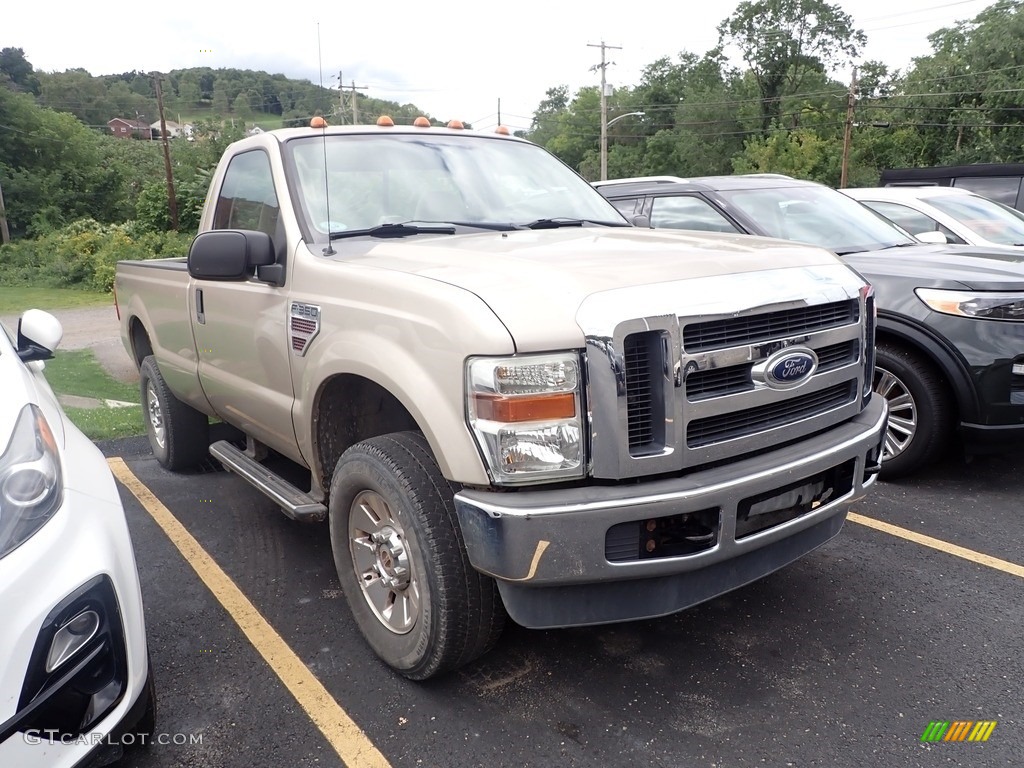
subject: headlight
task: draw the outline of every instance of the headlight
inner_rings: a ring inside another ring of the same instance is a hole
[[[918,288],[915,294],[934,311],[946,314],[982,319],[987,319],[1024,322],[1024,293],[1011,293],[945,290]]]
[[[487,462],[494,482],[500,484],[519,484],[582,476],[584,471],[583,426],[579,356],[573,352],[504,358],[472,358],[467,361],[467,409],[469,425]]]
[[[29,404],[22,409],[9,442],[0,459],[0,558],[12,551],[34,534],[56,511],[62,500],[62,478],[59,457],[55,439],[41,411],[37,406]]]

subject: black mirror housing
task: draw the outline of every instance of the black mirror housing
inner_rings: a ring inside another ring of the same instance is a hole
[[[193,241],[189,251],[187,263],[190,276],[197,279],[212,280],[244,280],[252,276],[256,268],[274,264],[276,260],[275,249],[272,239],[267,233],[251,230],[214,230],[199,234]]]

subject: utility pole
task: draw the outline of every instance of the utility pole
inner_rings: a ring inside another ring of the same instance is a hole
[[[845,189],[847,186],[849,157],[851,148],[852,132],[853,125],[856,94],[857,74],[857,69],[854,67],[848,95],[847,112],[845,124],[841,169],[840,189]]]
[[[606,45],[603,40],[599,45],[595,44],[586,44],[590,47],[599,47],[601,51],[601,64],[596,66],[600,68],[601,76],[600,104],[601,114],[600,155],[600,181],[607,180],[607,139],[608,135],[607,118],[607,99],[606,70],[608,65],[615,63],[606,61],[606,49],[612,49],[621,50],[621,47]]]
[[[157,74],[154,78],[159,114],[160,126],[163,148],[166,181],[168,194],[168,201],[171,220],[171,227],[173,231],[178,231],[178,215],[172,168],[170,159],[169,146],[162,96],[161,83],[161,76]]]
[[[359,122],[359,116],[357,98],[357,90],[367,90],[369,86],[356,86],[355,81],[351,80],[351,89],[350,104],[352,112],[353,121],[352,125],[357,125]]]
[[[0,184],[0,243],[6,244],[10,242],[10,235],[8,225],[4,200],[3,195],[2,184]]]
[[[345,104],[345,92],[343,76],[343,71],[339,69],[339,94],[338,117],[338,124],[344,124]]]

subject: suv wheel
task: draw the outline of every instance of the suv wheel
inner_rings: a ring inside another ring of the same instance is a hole
[[[932,364],[916,353],[898,346],[880,343],[876,350],[876,366],[873,390],[885,398],[889,407],[889,420],[883,446],[881,478],[887,480],[907,475],[936,460],[947,448],[952,431],[953,409],[948,389],[943,378]]]

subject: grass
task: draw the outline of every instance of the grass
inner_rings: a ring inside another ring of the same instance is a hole
[[[121,382],[110,376],[96,360],[91,350],[86,349],[58,350],[55,359],[46,362],[45,375],[55,393],[132,402],[139,402],[140,397],[137,385]]]
[[[0,286],[0,314],[17,314],[29,308],[35,308],[49,311],[63,309],[70,309],[108,305],[113,303],[112,295],[107,293],[65,288],[53,288],[29,286]]]
[[[46,363],[45,374],[53,391],[59,395],[71,395],[138,403],[140,398],[137,386],[118,381],[107,374],[96,360],[90,349],[58,351],[57,356]],[[145,430],[141,406],[115,408],[104,406],[95,408],[64,407],[68,418],[91,440],[101,440],[143,434]]]
[[[141,407],[123,408],[115,408],[103,407],[91,409],[66,407],[65,412],[68,417],[89,439],[97,441],[144,434],[146,430],[143,421]]]

